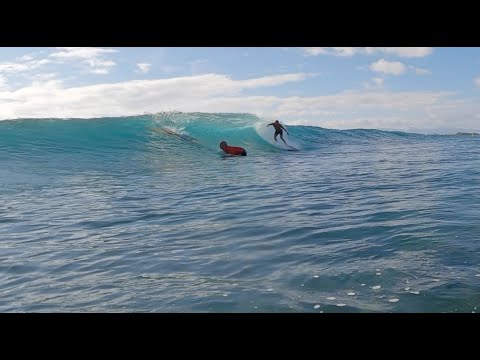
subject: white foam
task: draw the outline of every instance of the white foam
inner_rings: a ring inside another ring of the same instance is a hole
[[[411,288],[410,287],[406,287],[405,290],[405,291],[409,291]]]
[[[314,275],[313,278],[319,278],[319,275]]]
[[[433,279],[434,282],[439,282],[441,280],[439,279]]]
[[[327,297],[327,300],[336,300],[336,297]]]
[[[376,269],[377,272],[381,271],[379,270],[381,269]]]
[[[324,313],[324,311],[320,311],[320,313]]]
[[[348,292],[347,295],[350,296],[354,296],[357,294],[354,292]]]
[[[375,290],[379,289],[382,287],[379,285],[375,285],[377,286],[373,286],[372,289]]]
[[[417,295],[419,294],[419,291],[411,291],[410,293]]]
[[[266,290],[270,292],[274,291],[274,289],[270,288]]]
[[[227,294],[223,294],[223,297],[227,297],[229,295]]]
[[[343,307],[347,305],[343,303],[340,303],[335,306],[342,307]]]
[[[316,309],[320,308],[320,305],[318,304],[317,303],[314,307],[314,309]]]
[[[479,277],[480,277],[480,274],[477,274],[474,276]]]
[[[379,272],[377,272],[376,275],[378,276],[383,275]]]
[[[361,286],[365,286],[367,284],[363,283],[362,282]]]
[[[304,284],[301,284],[301,287],[304,287]]]
[[[392,303],[395,303],[399,301],[399,299],[397,298],[394,298],[387,300]]]

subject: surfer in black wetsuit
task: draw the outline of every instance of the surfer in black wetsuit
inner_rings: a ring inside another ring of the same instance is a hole
[[[285,144],[285,145],[289,146],[286,142],[283,137],[283,133],[282,129],[286,131],[288,135],[288,131],[284,128],[282,124],[281,125],[277,119],[274,123],[271,123],[267,125],[267,127],[271,125],[275,128],[274,140],[277,142],[277,137],[279,134],[281,139]]]

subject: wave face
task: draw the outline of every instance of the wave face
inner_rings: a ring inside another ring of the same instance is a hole
[[[0,125],[2,130],[0,134],[1,145],[4,149],[24,151],[57,152],[72,152],[84,151],[88,152],[105,151],[124,151],[128,149],[138,150],[139,145],[155,141],[160,142],[167,146],[173,144],[178,145],[178,138],[160,130],[165,129],[181,135],[180,140],[186,140],[190,137],[197,140],[194,144],[199,146],[190,148],[196,155],[200,148],[217,150],[220,141],[225,140],[228,144],[245,147],[251,152],[273,152],[287,150],[279,138],[277,144],[273,139],[273,126],[267,127],[267,121],[251,114],[172,113],[115,118],[83,119],[27,119],[2,121]],[[372,141],[392,141],[408,138],[416,138],[422,135],[376,130],[333,130],[310,126],[289,126],[288,130],[290,135],[283,133],[287,142],[301,150],[313,150],[334,144],[357,143]],[[189,151],[189,147],[183,147],[182,151]]]
[[[300,151],[290,151],[279,141],[275,143],[267,120],[248,114],[165,113],[130,117],[90,119],[28,119],[0,121],[0,312],[258,312],[477,312],[480,270],[479,213],[480,145],[478,136],[436,136],[362,129],[341,131],[307,126],[287,126],[286,141]],[[218,148],[220,141],[247,149],[247,157],[228,157]]]

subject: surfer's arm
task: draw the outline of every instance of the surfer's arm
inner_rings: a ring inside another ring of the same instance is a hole
[[[287,133],[288,135],[288,132],[286,128],[282,125],[281,126]]]
[[[273,127],[274,123],[271,123],[266,126],[267,127],[272,125]]]

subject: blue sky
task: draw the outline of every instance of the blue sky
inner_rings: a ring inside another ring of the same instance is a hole
[[[368,128],[404,130],[480,129],[480,48],[396,48],[354,47],[348,48],[227,48],[141,48],[0,48],[0,119],[36,117],[93,117],[131,115],[164,111],[246,112],[270,119],[277,118],[289,125],[302,124],[342,129],[353,128]]]

